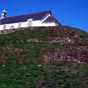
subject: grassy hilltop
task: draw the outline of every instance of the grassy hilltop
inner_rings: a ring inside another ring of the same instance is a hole
[[[1,35],[0,36],[0,88],[88,88],[88,33],[79,29],[74,28],[65,26],[61,27],[43,27],[27,28],[23,28],[16,30],[5,30],[0,32],[0,33],[4,33]]]

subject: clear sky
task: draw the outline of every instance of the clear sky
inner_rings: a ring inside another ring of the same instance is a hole
[[[2,12],[3,8],[5,8],[7,12],[7,16],[13,16],[18,15],[31,13],[36,12],[48,10],[51,10],[53,14],[58,20],[60,23],[61,21],[61,24],[74,27],[79,28],[88,32],[88,0],[0,0],[0,12]]]

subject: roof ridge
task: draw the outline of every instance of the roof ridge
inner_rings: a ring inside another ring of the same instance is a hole
[[[46,12],[50,12],[50,10],[47,10],[45,11],[36,12],[32,13],[26,14],[13,16],[6,17],[6,18],[17,17],[27,15],[31,14],[29,15],[40,13]]]

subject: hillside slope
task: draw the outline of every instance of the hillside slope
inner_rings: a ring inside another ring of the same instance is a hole
[[[6,30],[0,31],[0,33],[3,35],[0,35],[0,88],[74,88],[75,85],[75,88],[87,88],[88,86],[88,41],[88,33],[85,32],[79,29],[74,28],[70,27],[62,26],[64,27],[48,27],[24,28],[16,30]]]

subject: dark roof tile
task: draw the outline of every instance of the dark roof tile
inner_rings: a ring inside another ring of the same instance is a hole
[[[48,13],[52,14],[51,13],[50,11],[42,11],[44,12],[40,12],[29,14],[21,15],[19,16],[7,17],[0,20],[0,25],[4,24],[15,23],[20,22],[24,22],[28,20],[30,18],[32,18],[34,20],[40,20]]]
[[[50,16],[43,22],[55,22],[60,25],[60,24],[55,17],[51,16]]]

